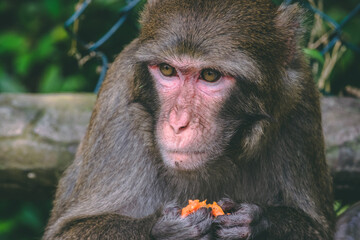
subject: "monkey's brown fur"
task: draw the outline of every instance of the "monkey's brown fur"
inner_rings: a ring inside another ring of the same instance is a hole
[[[74,162],[60,181],[52,213],[44,239],[149,239],[152,231],[153,237],[162,236],[166,239],[179,239],[198,238],[196,234],[185,231],[192,228],[182,221],[180,227],[168,226],[163,220],[159,209],[169,203],[185,206],[188,199],[206,199],[210,202],[226,197],[238,203],[249,203],[259,205],[269,224],[260,236],[275,240],[288,239],[332,239],[334,224],[334,219],[331,183],[325,160],[318,93],[300,48],[302,33],[302,12],[297,5],[283,6],[277,9],[269,0],[218,1],[212,0],[151,0],[142,15],[143,28],[140,35],[115,60],[100,91],[87,133],[79,148]],[[223,129],[223,138],[212,139],[218,144],[213,153],[214,157],[200,169],[192,171],[179,171],[165,167],[160,155],[154,130],[159,112],[159,100],[153,82],[146,66],[150,63],[160,63],[183,55],[206,60],[225,73],[234,76],[237,81],[217,118],[217,125]],[[215,237],[216,233],[210,232],[208,238]],[[167,226],[163,229],[158,226]]]

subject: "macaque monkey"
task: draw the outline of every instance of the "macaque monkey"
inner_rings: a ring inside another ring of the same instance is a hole
[[[318,92],[301,49],[303,30],[303,12],[297,4],[277,7],[269,0],[150,0],[141,15],[142,30],[139,37],[126,47],[112,65],[100,91],[86,135],[80,145],[74,162],[65,173],[59,184],[52,214],[43,239],[206,239],[329,240],[333,238],[334,218],[331,180],[325,160]],[[214,218],[205,207],[184,218],[180,216],[180,208],[186,205],[189,199],[217,201],[227,214]]]

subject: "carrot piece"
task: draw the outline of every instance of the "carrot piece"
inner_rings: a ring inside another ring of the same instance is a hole
[[[207,206],[212,208],[211,214],[215,217],[219,216],[220,215],[224,215],[224,212],[220,206],[215,202],[212,203],[214,204],[207,204],[209,205]]]
[[[198,200],[189,200],[189,204],[185,207],[182,209],[181,213],[181,217],[185,217],[194,212],[203,207],[207,207],[206,202],[206,200],[205,200],[201,202]]]
[[[224,213],[220,206],[215,202],[212,203],[214,204],[206,204],[206,200],[205,200],[201,202],[197,199],[195,200],[189,200],[189,204],[186,207],[182,208],[181,215],[183,218],[203,207],[209,208],[210,206],[212,209],[211,214],[215,217],[219,216],[220,215],[224,215]]]

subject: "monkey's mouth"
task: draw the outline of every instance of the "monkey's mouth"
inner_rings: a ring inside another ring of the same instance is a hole
[[[190,157],[199,156],[197,157],[203,156],[207,153],[203,151],[184,151],[174,150],[170,150],[166,152],[168,153],[167,154],[171,155],[172,156],[182,158],[186,157]]]
[[[189,151],[173,150],[168,150],[167,152],[171,154],[190,155],[205,154],[205,151]]]

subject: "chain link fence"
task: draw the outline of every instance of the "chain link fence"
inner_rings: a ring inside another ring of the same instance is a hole
[[[335,20],[323,11],[324,2],[321,0],[316,1],[312,0],[305,1],[297,0],[285,0],[284,4],[291,4],[297,2],[312,13],[313,17],[313,24],[307,47],[303,50],[310,57],[314,76],[320,90],[325,94],[329,94],[331,86],[329,78],[336,64],[348,48],[356,54],[360,54],[360,47],[352,43],[343,36],[343,29],[360,11],[360,3],[356,5],[348,15],[339,22]],[[144,4],[144,1],[136,0],[128,0],[127,5],[119,10],[119,19],[104,35],[94,42],[88,42],[81,37],[77,33],[79,18],[90,4],[91,0],[83,0],[78,3],[76,12],[65,22],[65,28],[70,35],[79,45],[86,50],[85,56],[78,56],[79,61],[92,57],[96,57],[101,59],[102,65],[98,82],[94,91],[98,91],[105,76],[108,65],[108,57],[99,49],[121,26],[137,4]]]

